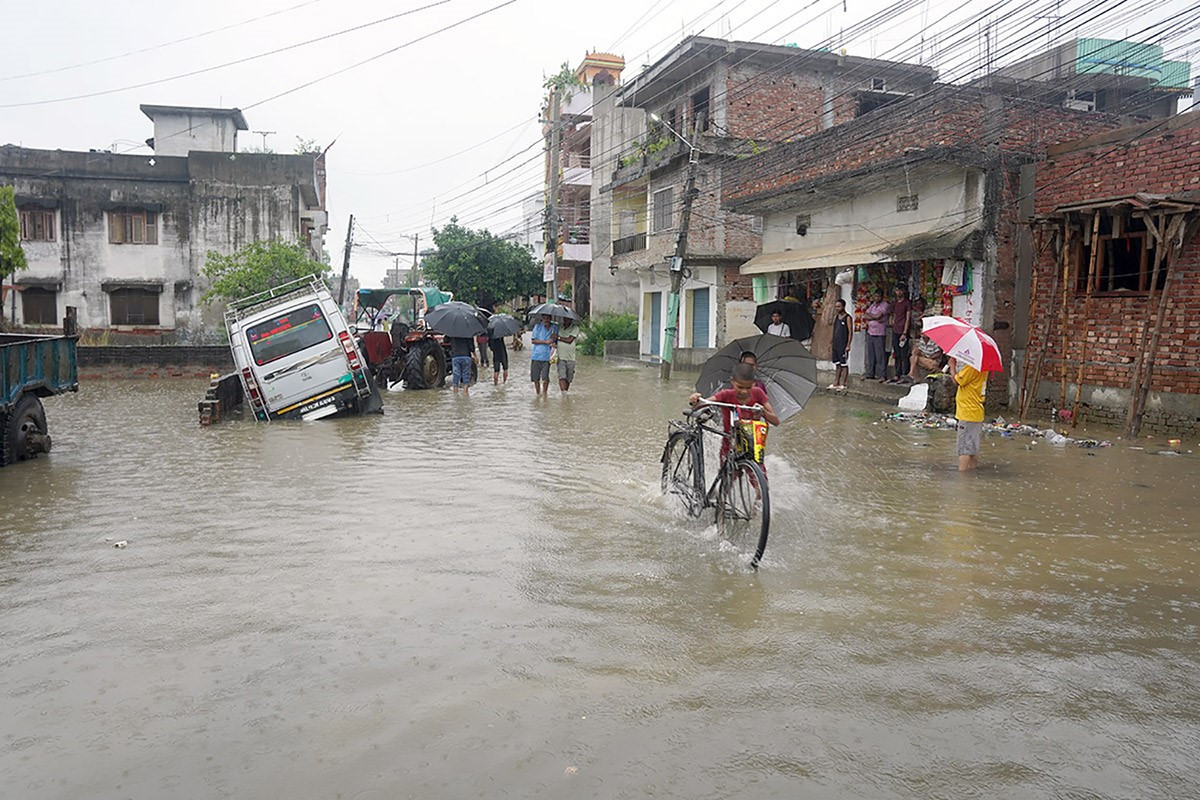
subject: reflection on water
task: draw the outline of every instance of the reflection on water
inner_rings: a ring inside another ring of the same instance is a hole
[[[1197,549],[1200,478],[1196,456],[1163,457],[1119,447],[1095,451],[986,438],[980,475],[956,473],[952,433],[874,424],[878,410],[820,396],[768,443],[774,520],[762,570],[752,574],[704,521],[688,520],[659,496],[657,458],[666,425],[688,391],[681,379],[664,388],[653,373],[584,362],[572,396],[538,401],[522,380],[455,399],[449,392],[389,393],[385,416],[307,424],[230,423],[202,431],[194,421],[199,382],[94,383],[48,403],[55,454],[0,474],[0,796],[10,798],[237,797],[346,798],[445,797],[1188,797],[1198,793],[1194,763],[1199,726]]]

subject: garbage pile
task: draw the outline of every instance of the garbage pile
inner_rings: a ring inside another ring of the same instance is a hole
[[[1001,416],[992,422],[985,424],[983,428],[984,433],[999,435],[1005,438],[1025,436],[1041,438],[1051,445],[1073,445],[1085,448],[1109,447],[1113,444],[1107,440],[1069,437],[1050,428],[1042,429],[1027,424],[1009,423]],[[883,413],[883,421],[904,423],[912,428],[923,429],[955,429],[957,425],[954,416],[928,412],[904,411]]]

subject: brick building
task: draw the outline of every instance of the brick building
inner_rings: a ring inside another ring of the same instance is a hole
[[[1034,185],[1035,243],[1022,254],[1031,271],[1030,285],[1022,292],[1030,313],[1017,332],[1018,340],[1027,339],[1028,377],[1022,380],[1030,406],[1068,408],[1085,421],[1125,425],[1135,417],[1130,404],[1142,396],[1145,429],[1194,436],[1200,429],[1200,240],[1194,235],[1200,223],[1200,111],[1124,128],[1047,148],[1047,159],[1029,170]]]
[[[601,191],[611,197],[607,221],[593,214],[593,229],[608,224],[608,236],[593,235],[593,266],[606,257],[608,270],[615,275],[637,274],[639,330],[643,357],[658,357],[665,332],[670,279],[667,260],[676,247],[691,145],[699,152],[698,180],[684,262],[691,275],[682,286],[679,321],[675,341],[677,363],[702,360],[710,349],[755,330],[752,323],[755,303],[750,280],[739,273],[738,266],[761,252],[762,220],[752,212],[732,211],[721,206],[726,169],[770,143],[810,135],[930,87],[935,76],[932,68],[791,47],[697,37],[687,39],[618,90],[615,109],[642,112],[621,122],[625,136],[620,150],[605,142],[615,167]],[[608,244],[610,252],[596,254],[597,243]]]
[[[926,298],[930,310],[967,319],[992,331],[1008,361],[1012,348],[1012,329],[1018,310],[1015,301],[1020,168],[1041,159],[1047,145],[1120,126],[1120,117],[1076,110],[970,88],[941,87],[739,163],[726,181],[724,205],[731,210],[765,217],[764,254],[741,266],[740,273],[787,285],[811,283],[817,296],[842,296],[856,319],[855,346],[851,348],[852,371],[862,370],[865,348],[864,308],[871,293],[881,287],[889,298],[897,283]],[[1009,382],[992,380],[988,396],[1003,402],[1008,400]],[[828,344],[815,340],[814,349],[828,353]]]

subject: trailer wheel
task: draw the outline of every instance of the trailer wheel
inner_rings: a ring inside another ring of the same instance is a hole
[[[40,453],[49,453],[51,448],[51,441],[47,431],[45,412],[39,399],[35,395],[25,394],[17,403],[14,409],[5,421],[3,447],[0,447],[0,464],[11,464],[18,461],[36,457]]]

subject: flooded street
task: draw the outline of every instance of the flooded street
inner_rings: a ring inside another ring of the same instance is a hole
[[[820,396],[768,441],[773,521],[762,569],[749,572],[746,554],[722,548],[711,525],[687,519],[660,496],[658,453],[694,376],[680,375],[664,389],[655,372],[582,361],[572,396],[535,401],[522,352],[505,389],[481,383],[465,401],[445,391],[387,393],[384,417],[266,425],[237,420],[204,430],[195,423],[200,381],[92,382],[47,404],[54,455],[0,471],[0,797],[16,800],[138,798],[802,798],[1180,798],[1200,795],[1200,455],[1161,456],[1162,441],[1094,450],[985,436],[978,476],[955,473],[954,433],[874,423],[883,407]]]

